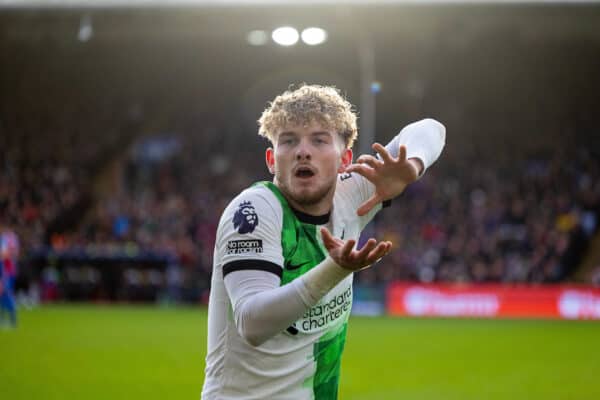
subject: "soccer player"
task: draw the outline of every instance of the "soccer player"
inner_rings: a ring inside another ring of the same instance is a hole
[[[357,135],[356,116],[351,106],[335,88],[305,85],[276,97],[259,119],[259,134],[268,138],[273,146],[266,150],[266,165],[274,177],[273,182],[260,182],[245,190],[230,203],[222,215],[217,232],[208,316],[208,340],[205,379],[202,395],[204,399],[337,399],[340,366],[352,301],[352,276],[354,272],[367,268],[390,251],[391,243],[369,239],[360,250],[356,245],[361,231],[386,202],[403,192],[406,186],[416,180],[439,156],[445,143],[445,128],[438,121],[427,119],[408,125],[385,147],[376,143],[372,147],[380,156],[363,155],[353,164],[351,147]]]
[[[0,277],[2,289],[0,289],[0,322],[3,323],[4,315],[8,314],[11,326],[16,328],[17,322],[17,312],[14,291],[14,287],[16,279],[17,267],[17,263],[19,252],[19,241],[15,232],[8,228],[4,228],[0,227],[0,270]]]

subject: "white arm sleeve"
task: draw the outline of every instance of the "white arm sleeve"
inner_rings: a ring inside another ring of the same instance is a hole
[[[328,258],[302,276],[283,286],[279,286],[280,281],[278,276],[268,272],[256,270],[240,270],[229,274],[225,277],[224,282],[232,304],[235,324],[240,335],[251,345],[258,346],[278,333],[284,330],[303,315],[307,309],[313,306],[329,291],[352,272],[344,269]]]
[[[418,158],[423,162],[424,168],[420,176],[422,176],[427,168],[433,164],[439,157],[445,144],[446,130],[443,124],[433,119],[427,118],[410,124],[403,128],[385,147],[394,158],[398,156],[400,145],[405,145],[407,150],[407,158]]]

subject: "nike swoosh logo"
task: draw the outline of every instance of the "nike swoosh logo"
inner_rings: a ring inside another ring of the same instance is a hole
[[[308,264],[310,264],[310,261],[309,261],[299,264],[295,265],[288,262],[287,264],[286,262],[286,269],[291,270],[295,270],[300,268]]]

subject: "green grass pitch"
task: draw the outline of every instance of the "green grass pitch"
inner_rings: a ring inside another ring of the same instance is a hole
[[[351,317],[343,364],[339,399],[600,399],[600,322],[585,322],[507,320],[368,318]],[[0,400],[30,399],[198,399],[202,383],[206,340],[206,310],[202,308],[165,308],[81,305],[45,306],[29,311],[20,311],[20,327],[15,330],[0,330]]]

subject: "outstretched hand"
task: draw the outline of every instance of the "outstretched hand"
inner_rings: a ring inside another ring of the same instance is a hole
[[[345,241],[335,237],[325,228],[321,228],[323,243],[328,251],[329,255],[333,260],[337,264],[343,268],[353,271],[357,271],[365,268],[376,262],[391,250],[392,243],[388,241],[384,241],[377,243],[376,239],[370,238],[367,242],[360,250],[354,250],[356,241],[352,239]]]
[[[398,158],[392,157],[384,146],[378,143],[373,143],[372,148],[381,156],[381,160],[371,155],[362,155],[357,159],[357,163],[353,163],[346,168],[346,172],[355,172],[361,175],[370,181],[376,187],[373,195],[358,208],[357,213],[360,216],[365,215],[379,203],[394,198],[403,192],[407,185],[417,180],[419,174],[420,162],[412,159],[407,160],[407,151],[404,145],[400,145]]]

